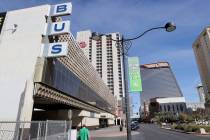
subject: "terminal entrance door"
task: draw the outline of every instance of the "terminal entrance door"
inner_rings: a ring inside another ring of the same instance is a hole
[[[108,119],[104,118],[100,118],[99,121],[99,127],[101,128],[108,127]]]

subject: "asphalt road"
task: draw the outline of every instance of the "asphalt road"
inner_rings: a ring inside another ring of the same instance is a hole
[[[166,130],[162,129],[155,125],[151,124],[140,124],[140,129],[137,131],[141,132],[137,135],[134,135],[132,136],[132,140],[210,140],[210,136],[197,136],[190,134],[188,134]],[[112,138],[93,138],[93,140],[126,140],[126,137],[114,137]]]

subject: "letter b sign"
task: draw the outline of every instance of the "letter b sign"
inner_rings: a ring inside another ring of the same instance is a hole
[[[61,3],[63,4],[54,5],[53,12],[51,15],[52,16],[59,16],[70,15],[72,11],[72,4],[70,3]]]
[[[65,4],[61,5],[58,5],[56,8],[56,13],[66,12],[67,10],[67,5]]]

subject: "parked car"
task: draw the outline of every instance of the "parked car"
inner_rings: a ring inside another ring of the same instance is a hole
[[[139,124],[135,122],[131,122],[131,130],[135,130],[139,129]]]
[[[139,124],[139,122],[137,121],[131,121],[131,125],[132,123]]]

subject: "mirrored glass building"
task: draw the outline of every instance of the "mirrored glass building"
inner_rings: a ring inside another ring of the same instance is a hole
[[[143,106],[144,103],[149,103],[150,99],[160,97],[181,97],[183,96],[179,86],[173,73],[168,62],[157,62],[159,63],[145,64],[140,66],[142,79],[142,86],[143,90],[141,94],[141,105]]]

